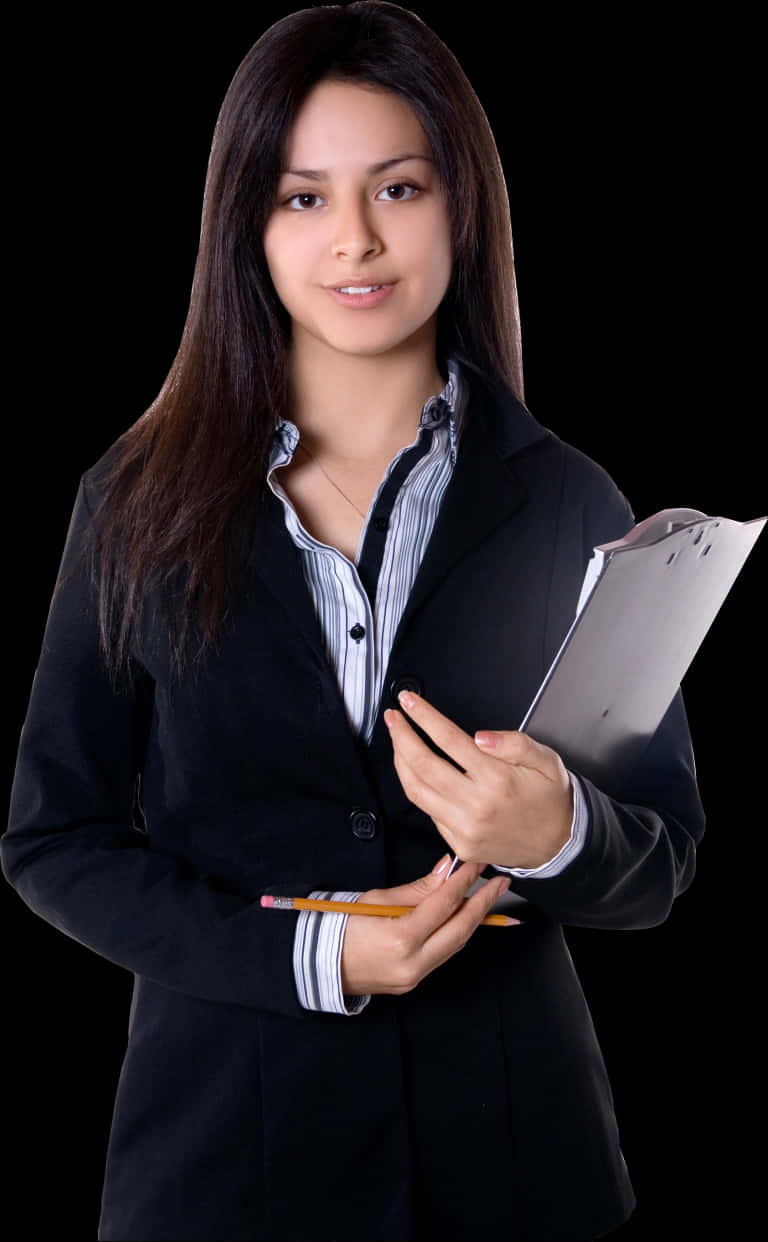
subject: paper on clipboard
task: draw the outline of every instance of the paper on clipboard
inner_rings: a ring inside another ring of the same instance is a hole
[[[685,673],[767,520],[766,516],[744,523],[687,509],[662,510],[637,525],[621,539],[597,547],[585,573],[576,616],[519,729],[558,751],[566,765],[609,791],[647,745],[675,695]]]

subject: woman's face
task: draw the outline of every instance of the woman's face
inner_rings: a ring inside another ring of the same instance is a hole
[[[436,315],[453,273],[449,215],[428,139],[419,121],[400,96],[388,91],[324,80],[307,95],[290,134],[274,207],[264,233],[265,256],[278,297],[292,318],[293,347],[300,346],[305,335],[335,351],[356,355],[376,355],[421,341],[434,352]],[[346,304],[329,290],[349,284],[392,284],[389,293],[375,305]]]

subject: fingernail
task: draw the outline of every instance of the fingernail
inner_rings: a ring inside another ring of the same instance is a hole
[[[511,882],[511,877],[503,877],[500,882],[497,882],[497,895],[501,895],[503,893],[508,890]]]
[[[432,870],[432,875],[439,875],[447,869],[450,861],[450,854],[445,854],[438,862]]]
[[[475,735],[475,741],[479,746],[490,749],[497,747],[501,738],[501,734],[497,732],[487,731]]]
[[[401,691],[398,696],[399,701],[406,709],[410,709],[414,705],[415,701],[414,695],[406,691]]]

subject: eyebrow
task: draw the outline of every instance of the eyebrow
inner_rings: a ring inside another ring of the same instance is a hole
[[[395,156],[383,161],[369,166],[366,171],[367,176],[377,174],[397,164],[410,160],[420,160],[434,164],[434,160],[426,156],[407,153]],[[282,169],[280,175],[291,175],[310,180],[320,180],[329,176],[328,170],[296,169]]]

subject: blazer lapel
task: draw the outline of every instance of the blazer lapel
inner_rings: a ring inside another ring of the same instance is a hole
[[[324,637],[303,572],[300,551],[294,543],[286,527],[282,502],[274,494],[269,486],[264,485],[262,501],[262,527],[259,533],[255,555],[255,570],[271,593],[279,600],[287,615],[288,623],[300,631],[318,661],[327,662]]]
[[[451,569],[524,504],[526,497],[525,489],[506,461],[511,454],[544,435],[544,431],[512,396],[494,402],[487,393],[473,385],[466,414],[466,424],[459,448],[456,464],[393,642],[393,654],[411,620]]]

